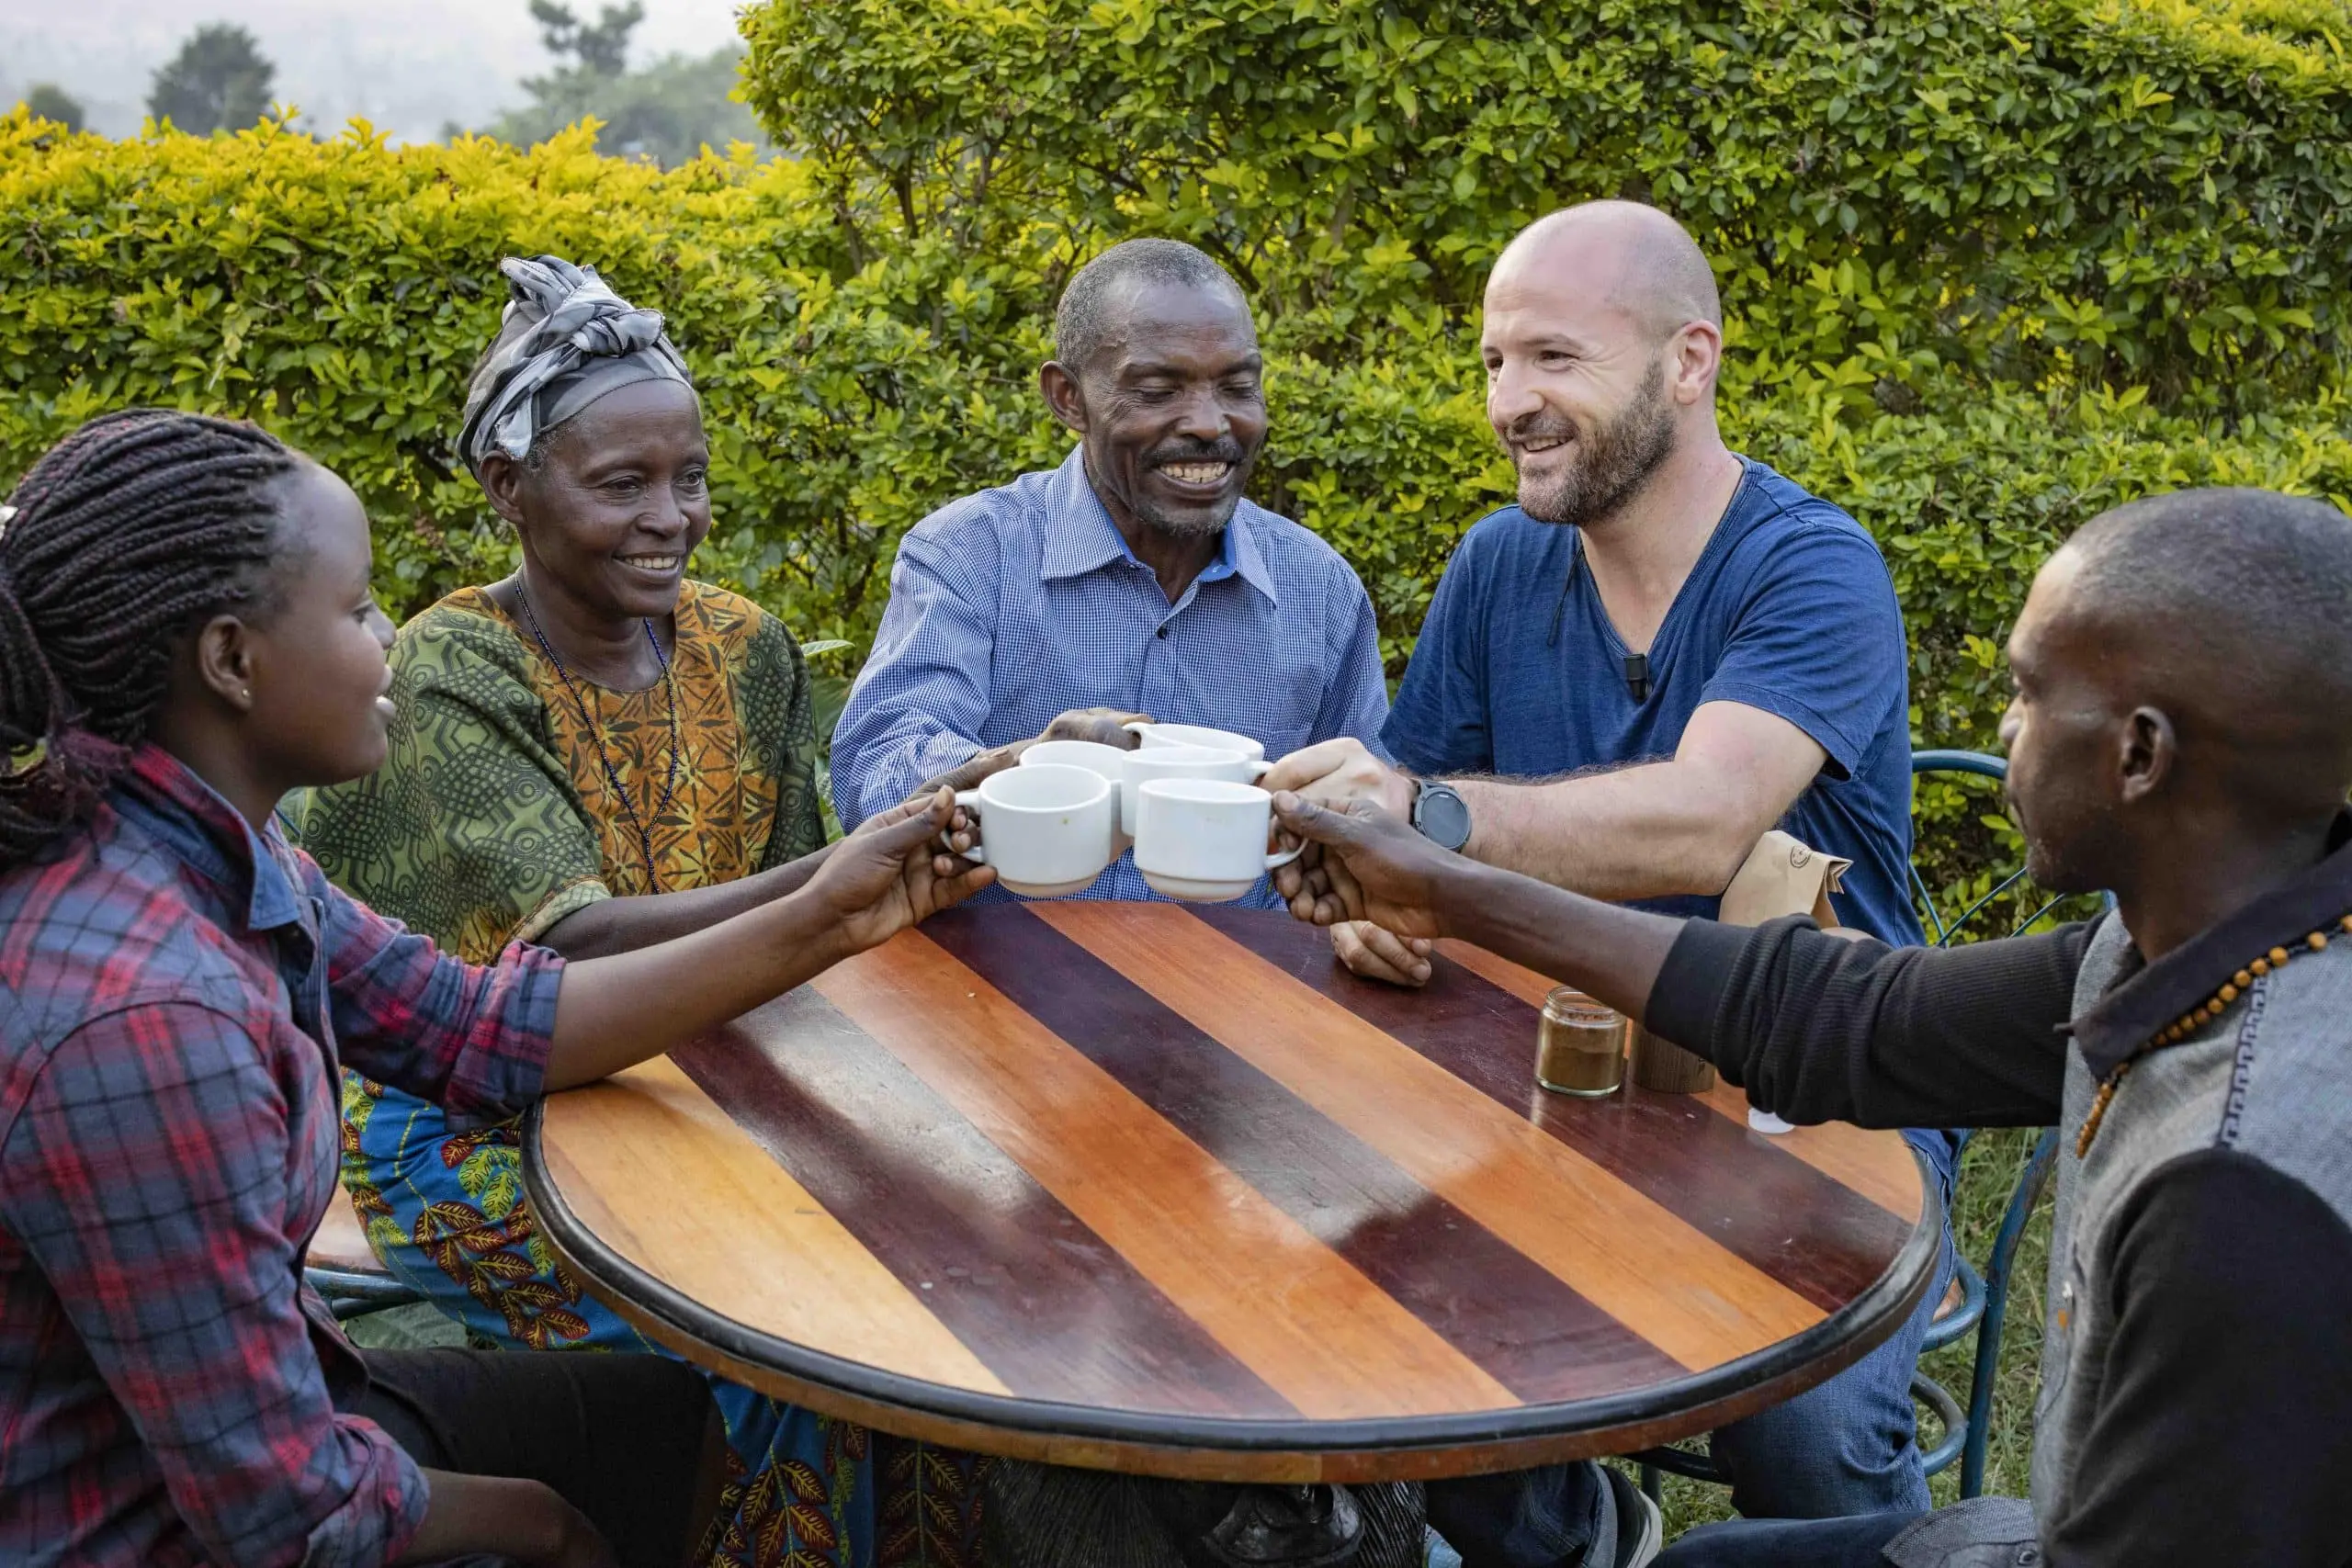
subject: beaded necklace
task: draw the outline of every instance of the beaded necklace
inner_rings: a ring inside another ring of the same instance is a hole
[[[2076,1138],[2075,1152],[2078,1159],[2086,1157],[2119,1087],[2138,1061],[2157,1048],[2180,1043],[2220,1014],[2259,977],[2284,966],[2297,953],[2283,946],[2275,946],[2235,972],[2207,1001],[2182,1017],[2131,1053],[2105,1077]],[[2324,930],[2312,930],[2302,941],[2302,951],[2316,953],[2326,949],[2330,938]],[[2337,923],[2345,933],[2352,936],[2352,914],[2346,914]]]
[[[586,701],[538,623],[518,575],[514,584],[516,598],[539,649],[556,670],[579,715],[583,728],[594,737],[600,763],[625,818],[637,833],[645,860],[651,892],[662,891],[651,842],[649,818],[640,817],[608,751],[604,727],[590,712]],[[649,619],[639,622],[662,671],[667,697],[670,737],[668,774],[661,798],[650,817],[657,819],[673,804],[681,748],[674,675]]]

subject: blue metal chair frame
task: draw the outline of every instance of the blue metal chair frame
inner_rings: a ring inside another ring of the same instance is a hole
[[[305,1279],[319,1293],[337,1321],[346,1321],[373,1313],[422,1301],[423,1294],[387,1273],[368,1273],[313,1266],[304,1269]]]
[[[1982,1273],[1964,1258],[1957,1258],[1955,1279],[1962,1292],[1960,1303],[1931,1325],[1923,1339],[1923,1354],[1948,1346],[1974,1329],[1977,1337],[1967,1409],[1938,1382],[1915,1370],[1911,1395],[1937,1417],[1942,1436],[1922,1457],[1926,1474],[1939,1474],[1957,1461],[1962,1464],[1960,1497],[1981,1495],[1991,1410],[2015,1255],[2028,1221],[2046,1187],[2054,1159],[2056,1129],[2045,1129],[2012,1191],[1986,1265]],[[1928,922],[1932,945],[1949,946],[1973,918],[2026,877],[2022,868],[2002,879],[1950,921],[1945,920],[1916,863],[1908,869],[1913,892]],[[1729,1480],[1709,1454],[1668,1446],[1636,1453],[1643,1488],[1656,1501],[1662,1471],[1722,1484]],[[1985,753],[1957,750],[1926,750],[1912,753],[1912,774],[1959,773],[2000,781],[2006,778],[2006,761]],[[2049,900],[2017,926],[2027,930],[2064,901],[2063,897]],[[1962,1150],[1971,1134],[1962,1134]]]

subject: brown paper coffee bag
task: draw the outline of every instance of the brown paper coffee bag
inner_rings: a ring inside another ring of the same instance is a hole
[[[1838,924],[1829,896],[1842,890],[1842,876],[1852,862],[1812,848],[1778,829],[1764,834],[1723,894],[1718,919],[1724,923],[1752,927],[1786,915],[1808,914],[1824,929]]]
[[[1841,889],[1841,877],[1852,861],[1815,850],[1777,829],[1765,833],[1722,895],[1718,918],[1724,923],[1751,927],[1785,915],[1808,914],[1825,930],[1838,924],[1829,897]],[[1644,1088],[1664,1092],[1701,1093],[1714,1086],[1716,1069],[1703,1058],[1637,1028],[1631,1046],[1634,1079]]]

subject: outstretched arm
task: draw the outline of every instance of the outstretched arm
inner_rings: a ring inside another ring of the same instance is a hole
[[[605,957],[686,936],[795,893],[809,882],[837,846],[827,845],[790,862],[753,874],[697,888],[655,894],[607,897],[583,907],[558,922],[537,939],[537,943],[574,961]]]
[[[936,852],[932,841],[955,818],[951,795],[943,793],[883,812],[831,850],[806,886],[689,934],[619,954],[568,963],[543,950],[516,942],[492,965],[466,965],[342,894],[311,866],[308,885],[323,905],[331,1006],[344,1062],[355,1070],[470,1117],[510,1117],[543,1092],[589,1081],[656,1055],[813,977],[835,961],[875,945],[988,884],[994,873]]]
[[[1320,847],[1320,878],[1329,886],[1309,913],[1318,923],[1365,919],[1408,937],[1456,936],[1576,987],[1713,1061],[1759,1106],[1803,1122],[1841,1120],[1873,1125],[2042,1125],[2057,1118],[2073,985],[2089,933],[2086,927],[1954,950],[1898,949],[1826,935],[1800,918],[1748,929],[1670,919],[1600,902],[1441,851],[1396,818],[1363,801],[1338,812],[1285,793],[1275,803],[1283,828]]]
[[[685,936],[624,953],[568,964],[558,998],[544,1088],[551,1091],[594,1080],[667,1050],[809,980],[842,959],[872,947],[992,881],[993,872],[931,852],[931,840],[953,820],[952,797],[944,792],[884,811],[836,846],[803,889]]]
[[[1807,733],[1781,716],[1735,702],[1715,702],[1696,710],[1672,759],[1539,783],[1464,778],[1450,781],[1469,809],[1473,833],[1463,852],[1478,861],[1596,897],[1621,900],[1722,892],[1763,833],[1781,819],[1822,768],[1826,752]],[[1409,812],[1418,784],[1350,741],[1334,741],[1284,757],[1266,779],[1268,788],[1294,790],[1332,805],[1365,798],[1401,817]]]

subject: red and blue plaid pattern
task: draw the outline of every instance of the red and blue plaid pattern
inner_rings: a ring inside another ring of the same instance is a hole
[[[336,891],[307,857],[251,829],[225,801],[159,748],[144,747],[93,825],[41,862],[0,874],[0,1562],[15,1564],[381,1564],[399,1553],[421,1520],[427,1494],[414,1465],[376,1426],[334,1410],[366,1378],[358,1358],[300,1277],[305,1248],[333,1194],[338,1149],[337,1062],[475,1117],[510,1117],[538,1092],[553,1023],[561,962],[519,944],[489,969],[464,965]]]

